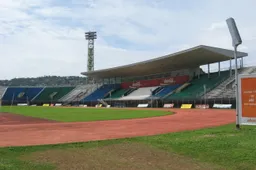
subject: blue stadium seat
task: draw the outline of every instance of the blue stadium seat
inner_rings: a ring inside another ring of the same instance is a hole
[[[36,95],[40,93],[43,88],[37,87],[28,87],[30,88],[22,87],[8,87],[2,99],[4,101],[11,101],[15,102],[22,103],[29,101],[31,101]]]
[[[83,102],[96,101],[99,99],[104,99],[109,92],[115,89],[121,88],[120,87],[120,85],[118,84],[108,84],[104,85],[99,88],[88,96],[86,97],[82,100]]]
[[[157,93],[153,96],[155,97],[163,97],[169,93],[170,93],[179,87],[181,85],[171,85],[167,86],[164,86],[162,90],[161,90]]]

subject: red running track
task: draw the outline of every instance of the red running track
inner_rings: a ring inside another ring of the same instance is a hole
[[[139,119],[119,120],[87,122],[67,123],[54,123],[52,122],[32,124],[6,124],[0,125],[0,147],[11,146],[25,146],[32,145],[53,144],[77,142],[83,142],[87,141],[111,139],[152,135],[181,131],[192,130],[223,125],[235,122],[235,110],[212,110],[208,109],[202,110],[193,109],[189,110],[174,109],[170,109],[167,111],[173,111],[177,114],[172,115],[150,118]]]

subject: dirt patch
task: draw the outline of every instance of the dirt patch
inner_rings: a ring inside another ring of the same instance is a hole
[[[186,169],[193,170],[216,169],[216,166],[209,164],[199,162],[188,157],[182,156],[162,150],[158,149],[139,143],[124,143],[120,144],[116,144],[94,148],[87,149],[85,148],[77,148],[62,150],[50,150],[42,152],[36,152],[22,159],[44,163],[50,163],[56,165],[57,169],[64,170],[74,169],[79,170],[92,170],[90,169],[99,170],[105,169],[118,170],[120,169],[125,170],[158,170],[156,169],[167,170],[171,169],[174,170]]]
[[[47,120],[48,119],[35,118],[21,115],[8,113],[0,113],[0,125],[12,125],[29,124],[33,124],[44,123],[51,122],[55,122],[57,121]]]

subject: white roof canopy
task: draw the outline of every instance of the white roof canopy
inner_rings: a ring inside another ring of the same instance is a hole
[[[105,69],[88,72],[83,72],[80,74],[99,79],[107,78],[122,77],[129,77],[142,76],[160,73],[178,70],[183,69],[195,68],[203,65],[215,63],[230,60],[230,58],[233,59],[234,51],[220,48],[201,45],[192,48],[171,54],[145,61],[127,65]],[[249,54],[242,52],[238,52],[238,58],[245,57]]]

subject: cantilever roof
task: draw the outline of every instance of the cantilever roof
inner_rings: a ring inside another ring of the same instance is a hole
[[[141,76],[160,73],[165,72],[173,71],[182,69],[195,68],[204,65],[219,62],[230,60],[233,56],[234,51],[220,48],[207,46],[203,45],[200,45],[195,47],[185,50],[153,59],[145,61],[127,65],[105,69],[88,72],[83,72],[80,74],[99,79],[105,78],[124,77],[130,77]],[[238,52],[238,58],[245,57],[249,54],[242,52]]]

